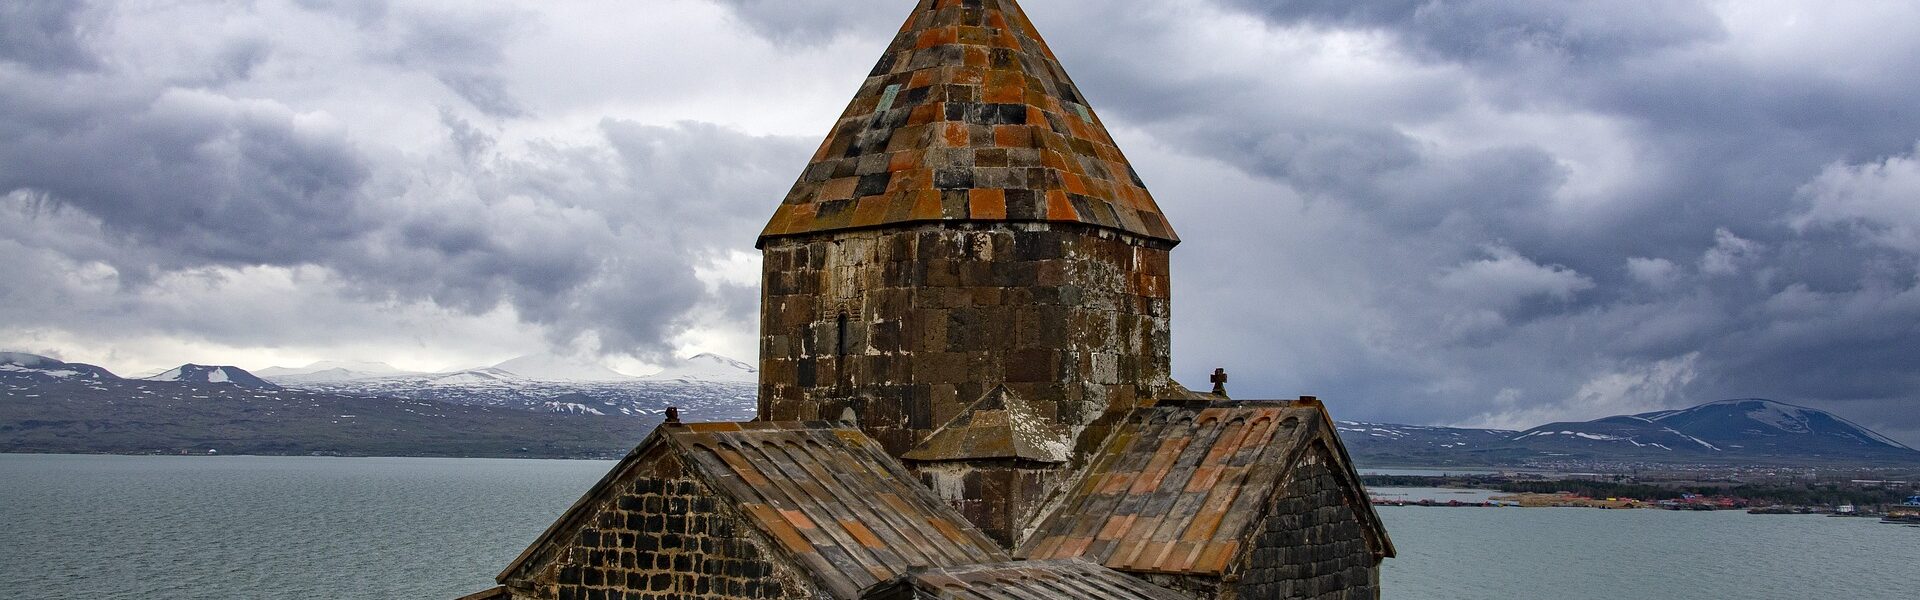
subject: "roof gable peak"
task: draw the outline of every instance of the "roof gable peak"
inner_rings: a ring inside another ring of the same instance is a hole
[[[921,0],[760,236],[760,243],[779,237],[927,222],[1055,222],[1084,224],[1171,244],[1179,241],[1144,185],[1026,15],[1013,0]]]
[[[1069,439],[1066,429],[1049,421],[1029,404],[1002,385],[994,388],[902,457],[907,461],[929,462],[999,459],[1015,459],[1046,463],[1063,463],[1068,461]]]

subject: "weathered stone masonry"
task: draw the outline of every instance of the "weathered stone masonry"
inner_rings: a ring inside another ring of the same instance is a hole
[[[791,568],[765,559],[773,555],[735,510],[671,454],[655,457],[639,474],[612,486],[619,492],[589,514],[560,555],[536,566],[526,578],[507,582],[518,597],[563,600],[661,600],[679,598],[809,598],[812,593]]]
[[[836,419],[851,408],[861,428],[898,458],[981,397],[991,386],[1002,385],[1033,408],[1038,418],[1063,427],[1071,452],[1065,464],[1010,462],[912,464],[941,495],[1003,546],[1011,549],[1049,491],[1060,486],[1109,433],[1112,425],[1169,381],[1168,245],[1078,224],[1017,223],[947,224],[937,228],[889,229],[772,240],[765,247],[761,366],[760,420]]]
[[[1241,598],[1295,598],[1317,600],[1378,599],[1378,560],[1367,542],[1367,532],[1335,471],[1339,464],[1324,446],[1315,445],[1293,468],[1261,529],[1236,594]]]
[[[1077,458],[1094,449],[1117,421],[1169,380],[1168,245],[1082,225],[1036,223],[950,224],[935,228],[877,230],[771,240],[766,244],[763,298],[760,419],[777,421],[839,418],[848,407],[858,415],[860,427],[898,457],[995,385],[1004,384],[1048,419],[1071,429]]]

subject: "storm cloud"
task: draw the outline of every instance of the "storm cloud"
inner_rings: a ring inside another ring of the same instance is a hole
[[[1216,366],[1231,370],[1236,397],[1320,395],[1345,419],[1522,426],[1752,395],[1811,404],[1919,443],[1920,436],[1920,205],[1919,9],[1910,3],[1202,0],[1068,0],[1025,5],[1186,240],[1175,252],[1175,374],[1196,380]],[[173,351],[416,361],[443,351],[451,362],[552,348],[646,361],[693,349],[754,353],[753,237],[906,13],[908,1],[664,0],[641,9],[616,3],[568,2],[506,8],[428,1],[271,0],[253,3],[13,2],[0,9],[0,264],[0,343],[144,366]]]

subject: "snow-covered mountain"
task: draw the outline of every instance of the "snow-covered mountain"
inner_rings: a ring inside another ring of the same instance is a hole
[[[494,365],[489,369],[505,372],[521,378],[538,381],[557,381],[586,382],[631,380],[635,377],[612,370],[597,362],[548,354],[536,354],[516,358]]]
[[[674,363],[661,372],[644,378],[625,375],[593,361],[540,354],[522,357],[491,366],[446,373],[326,377],[326,371],[276,379],[284,385],[301,390],[367,397],[387,397],[570,414],[616,416],[659,416],[670,406],[680,408],[684,419],[706,421],[748,420],[755,414],[757,371],[743,362],[712,354],[701,354]]]
[[[234,366],[210,366],[191,364],[185,364],[157,375],[143,379],[152,381],[206,384],[223,384],[246,388],[275,390],[281,387],[261,379],[249,372]]]
[[[1539,461],[1605,461],[1610,462],[1760,464],[1859,464],[1867,462],[1920,462],[1920,452],[1828,412],[1762,399],[1738,399],[1710,403],[1686,409],[1607,417],[1591,421],[1551,423],[1523,431],[1392,425],[1349,422],[1338,423],[1345,444],[1356,459],[1373,464],[1474,465],[1523,464]]]
[[[45,380],[0,376],[0,452],[73,453],[310,455],[597,458],[620,457],[661,420],[656,414],[625,419],[548,413],[393,398],[354,396],[295,390],[245,388],[237,385],[110,378],[92,379],[75,376]]]
[[[26,353],[0,352],[0,378],[18,379],[38,381],[50,381],[76,379],[119,379],[114,374],[101,367],[82,363],[70,363],[47,357]]]
[[[381,362],[329,361],[319,361],[303,367],[273,367],[256,371],[255,375],[267,380],[282,384],[312,381],[345,381],[416,374]]]
[[[339,368],[293,374],[287,374],[283,371],[276,374],[269,374],[264,370],[256,374],[266,380],[285,385],[303,382],[338,381],[346,381],[384,377],[390,375],[379,375]]]
[[[1722,449],[1701,439],[1637,416],[1615,416],[1588,422],[1547,424],[1521,433],[1510,441],[1557,450],[1572,449],[1598,450],[1616,446],[1671,452],[1721,452]]]
[[[469,370],[448,374],[439,374],[428,376],[423,382],[435,385],[463,385],[501,383],[506,382],[525,381],[529,379],[501,369],[489,367]],[[401,379],[393,379],[389,378],[381,381],[401,381]]]
[[[1803,451],[1816,449],[1825,451],[1844,452],[1856,450],[1877,451],[1903,450],[1910,451],[1914,449],[1833,414],[1818,410],[1765,399],[1736,399],[1710,403],[1688,409],[1647,413],[1635,416],[1662,426],[1678,429],[1706,442],[1727,447],[1769,451],[1774,450]]]
[[[1749,398],[1720,401],[1685,409],[1611,417],[1583,423],[1556,423],[1533,428],[1513,439],[1532,449],[1559,452],[1588,452],[1617,454],[1631,450],[1676,455],[1747,457],[1810,457],[1861,458],[1910,455],[1920,457],[1912,448],[1827,412],[1770,400]]]
[[[1365,438],[1369,444],[1378,445],[1396,444],[1404,446],[1406,450],[1422,449],[1429,450],[1441,450],[1479,448],[1489,447],[1509,440],[1520,432],[1507,430],[1459,428],[1434,426],[1418,426],[1342,421],[1335,424],[1342,437],[1350,443],[1357,438]]]
[[[659,381],[667,380],[754,383],[758,383],[758,373],[756,368],[741,361],[711,353],[702,353],[677,362],[656,373],[646,376],[645,379]]]

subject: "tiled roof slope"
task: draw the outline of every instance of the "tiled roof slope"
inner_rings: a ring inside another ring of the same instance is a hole
[[[1048,463],[1062,463],[1068,461],[1069,437],[1064,428],[1053,423],[1004,386],[997,386],[978,401],[904,455],[905,460],[929,462],[992,459],[1015,459]]]
[[[503,581],[548,545],[563,539],[567,526],[593,507],[618,479],[663,444],[680,457],[748,521],[834,597],[852,600],[867,588],[902,575],[917,567],[940,567],[1005,561],[1010,559],[998,546],[916,480],[903,466],[863,432],[828,422],[781,423],[752,422],[663,425],[616,467],[500,576]]]
[[[870,590],[864,600],[1190,600],[1188,596],[1082,560],[1027,561],[924,570],[909,574],[898,581]]]
[[[1148,191],[1015,0],[921,0],[763,232],[759,244],[776,237],[918,222],[953,221],[995,222],[1024,221],[1076,222],[1111,229],[1172,244],[1179,241]]]
[[[727,494],[768,536],[794,555],[822,584],[843,598],[857,597],[860,590],[905,573],[910,567],[959,565],[1006,560],[1005,553],[944,502],[916,483],[916,479],[878,444],[858,430],[815,424],[750,422],[663,427],[666,436],[717,489]]]
[[[1297,458],[1317,441],[1335,449],[1351,487],[1349,502],[1372,532],[1376,555],[1391,556],[1393,549],[1354,474],[1323,407],[1317,402],[1222,401],[1218,402],[1178,402],[1139,410],[1106,445],[1078,484],[1053,509],[1050,515],[1016,555],[1037,560],[1079,557],[1123,571],[1218,576],[1236,560],[1274,493]]]

